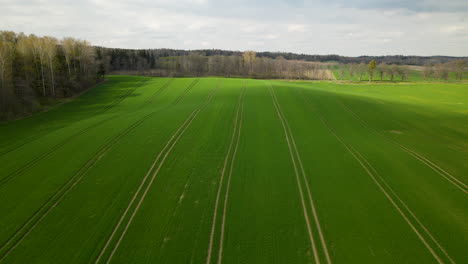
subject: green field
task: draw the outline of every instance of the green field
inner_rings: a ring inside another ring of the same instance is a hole
[[[72,101],[31,117],[0,125],[0,263],[328,263],[468,263],[468,83],[361,83],[285,81],[215,78],[157,78],[122,76],[109,76],[105,82]]]

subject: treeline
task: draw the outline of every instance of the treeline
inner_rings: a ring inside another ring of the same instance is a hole
[[[168,49],[146,49],[140,50],[93,47],[86,41],[70,38],[58,39],[46,36],[42,37],[7,31],[0,31],[0,120],[36,111],[54,99],[73,96],[94,84],[106,73],[124,72],[156,76],[212,76],[268,78],[305,79],[323,80],[336,78],[341,79],[361,80],[365,77],[371,80],[379,78],[393,80],[397,79],[406,80],[410,72],[409,65],[425,65],[421,71],[424,79],[435,78],[446,80],[455,72],[455,78],[462,79],[467,58],[446,57],[392,56],[372,57],[368,56],[356,57],[347,57],[335,55],[312,55],[274,52],[230,51],[213,49],[192,51]]]
[[[366,56],[350,57],[335,55],[303,55],[311,60],[317,59],[317,61],[324,61],[321,57],[325,57],[331,60],[324,60],[327,61],[334,61],[345,64],[354,63],[358,64],[362,62],[369,64],[372,60],[388,64],[405,65],[422,66],[427,64],[431,64],[444,63],[453,61],[458,60],[463,60],[468,61],[467,57],[436,56],[408,56],[400,55],[378,56]]]
[[[355,63],[341,64],[336,67],[337,79],[342,80],[346,80],[348,79],[352,81],[355,80],[362,81],[366,76],[369,81],[377,79],[383,80],[386,79],[393,81],[398,78],[403,81],[408,79],[410,69],[408,65],[402,65],[402,66],[395,64],[389,65],[384,62],[377,65],[376,60],[372,60],[367,64],[363,62],[357,64]]]
[[[56,98],[69,97],[80,92],[96,83],[103,69],[96,60],[95,48],[86,41],[70,38],[58,39],[46,36],[40,37],[33,35],[17,34],[10,31],[0,31],[0,119],[6,119],[36,111],[43,105]]]
[[[450,73],[454,73],[452,77],[456,80],[462,80],[465,72],[465,67],[468,63],[464,60],[455,60],[457,61],[452,61],[444,63],[426,64],[421,71],[421,74],[424,80],[431,78],[442,80],[448,80],[450,77]]]
[[[97,53],[102,59],[106,72],[127,72],[136,71],[140,74],[156,76],[214,76],[237,77],[267,78],[310,79],[322,80],[333,78],[332,74],[323,65],[318,63],[295,60],[287,60],[281,56],[274,59],[263,57],[258,57],[256,52],[248,51],[241,53],[233,53],[230,55],[222,55],[193,52],[174,54],[174,50],[132,50],[101,48],[97,48]]]
[[[388,80],[393,81],[398,79],[404,81],[408,79],[411,70],[410,66],[406,65],[388,64],[384,62],[377,64],[375,60],[371,60],[368,64],[362,62],[358,64],[354,63],[342,64],[335,66],[335,70],[338,79],[343,80],[357,80],[362,81],[366,77],[368,81],[377,80]],[[433,64],[429,63],[423,66],[417,66],[417,70],[420,74],[423,80],[436,79],[446,81],[451,77],[456,80],[462,80],[465,72],[466,60],[459,59],[443,63],[437,63]]]
[[[462,59],[466,61],[468,58],[464,57],[436,56],[405,56],[401,55],[383,56],[366,56],[352,57],[336,55],[313,55],[282,52],[257,52],[256,56],[259,58],[267,58],[274,59],[281,57],[287,60],[292,60],[314,62],[333,62],[345,64],[354,63],[358,64],[362,62],[366,63],[366,64],[373,60],[386,63],[386,64],[409,65],[415,65],[422,66],[428,64],[444,63],[456,60]],[[100,48],[111,53],[113,57],[117,57],[122,60],[131,61],[137,61],[143,59],[147,61],[150,65],[153,68],[158,59],[162,57],[170,57],[187,56],[194,53],[204,56],[242,56],[242,51],[234,51],[214,49],[196,50],[191,51],[187,50],[165,49],[143,49],[139,50],[125,49],[120,49]]]

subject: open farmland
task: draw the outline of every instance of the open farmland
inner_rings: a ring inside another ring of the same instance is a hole
[[[468,85],[464,83],[365,83],[281,81],[217,78],[154,78],[110,75],[107,80],[75,100],[34,116],[0,125],[0,263],[328,263],[468,263]]]

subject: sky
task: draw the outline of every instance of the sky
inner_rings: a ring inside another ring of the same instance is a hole
[[[468,56],[468,0],[307,0],[135,0],[131,1],[103,0],[0,0],[1,13],[0,20],[0,30],[9,30],[31,34],[53,36],[59,38],[70,36],[87,40],[94,45],[119,48],[226,49],[231,50],[279,51],[312,54],[337,54],[347,56],[372,55],[431,55]]]

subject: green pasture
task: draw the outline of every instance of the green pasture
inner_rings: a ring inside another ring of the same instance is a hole
[[[262,80],[219,78],[155,78],[131,76],[108,76],[106,81],[72,101],[27,118],[0,125],[0,263],[345,263],[463,263],[467,262],[468,230],[468,83],[422,83],[410,73],[412,82],[401,83]]]

